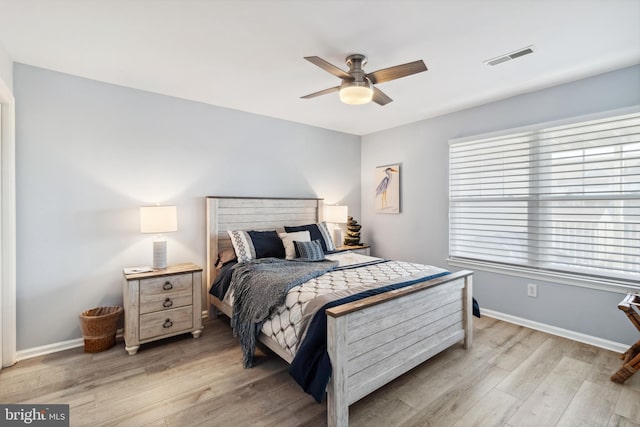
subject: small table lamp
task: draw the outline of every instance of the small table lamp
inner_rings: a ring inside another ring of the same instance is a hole
[[[158,233],[158,237],[154,240],[153,253],[153,269],[165,269],[167,266],[167,241],[160,233],[177,231],[177,210],[176,206],[146,206],[140,208],[140,229],[141,233]]]
[[[335,246],[337,247],[342,245],[342,230],[338,224],[343,224],[347,223],[348,208],[347,206],[333,205],[325,205],[325,222],[336,224],[333,233],[333,237]]]

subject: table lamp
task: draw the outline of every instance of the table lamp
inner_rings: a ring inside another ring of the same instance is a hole
[[[342,229],[339,224],[343,224],[347,223],[348,208],[347,206],[333,205],[325,205],[325,222],[330,223],[336,224],[333,231],[333,238],[335,246],[337,247],[342,245]]]
[[[145,206],[140,208],[140,229],[141,233],[157,233],[158,235],[154,241],[153,248],[153,269],[165,269],[167,266],[167,242],[162,233],[177,231],[177,210],[176,206]]]

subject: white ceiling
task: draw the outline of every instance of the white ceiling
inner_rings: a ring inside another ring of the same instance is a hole
[[[640,0],[425,0],[421,1],[253,0],[0,0],[0,40],[14,61],[115,84],[345,132],[362,135],[541,88],[640,63]],[[362,106],[341,105],[337,93],[303,101],[300,96],[339,84],[339,79],[304,60],[303,56],[318,56],[346,70],[344,58],[354,52],[369,56],[368,72],[423,58],[429,71],[377,86],[395,101],[383,107],[372,103]],[[482,61],[534,44],[536,53],[491,68]]]

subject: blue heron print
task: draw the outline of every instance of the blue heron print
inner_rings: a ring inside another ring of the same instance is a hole
[[[380,181],[376,189],[376,198],[380,196],[381,200],[381,204],[379,210],[390,211],[387,209],[391,208],[392,211],[397,212],[397,203],[393,203],[389,204],[387,194],[392,192],[392,197],[394,200],[398,198],[398,194],[393,194],[393,193],[397,193],[398,186],[397,181],[393,182],[393,177],[392,173],[397,173],[399,172],[398,168],[394,167],[386,167],[383,171],[384,175]]]

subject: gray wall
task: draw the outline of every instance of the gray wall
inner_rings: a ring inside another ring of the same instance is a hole
[[[359,137],[88,80],[15,63],[12,79],[16,100],[17,149],[18,279],[17,286],[18,350],[81,337],[77,317],[81,311],[95,306],[121,303],[121,267],[151,263],[152,236],[139,234],[138,206],[156,202],[178,205],[179,232],[168,234],[170,263],[192,261],[204,265],[204,195],[286,196],[320,196],[330,203],[347,203],[353,216],[363,224],[363,240],[372,243],[375,255],[447,266],[447,171],[449,139],[640,104],[640,65],[362,137],[362,149]],[[638,334],[616,307],[621,295],[611,293],[476,271],[474,292],[483,307],[614,341],[632,343]],[[401,215],[374,214],[374,167],[394,162],[402,163],[402,211]],[[526,297],[526,282],[538,282],[538,299]]]
[[[448,139],[452,139],[630,106],[640,104],[640,66],[635,66],[593,77],[530,93],[362,137],[362,212],[363,238],[373,245],[372,250],[375,255],[445,266],[448,251]],[[623,295],[475,270],[474,293],[482,307],[621,343],[631,343],[637,341],[637,331],[616,307]],[[401,190],[401,215],[374,214],[375,191],[374,167],[395,162],[402,163]],[[526,283],[538,283],[538,298],[527,298]],[[425,103],[430,98],[425,93]]]
[[[205,195],[323,197],[327,203],[345,203],[357,218],[360,214],[360,137],[102,83],[16,63],[14,71],[17,137],[17,322],[18,350],[81,337],[77,317],[83,310],[101,305],[121,304],[122,267],[151,264],[153,236],[139,233],[139,206],[157,202],[178,205],[178,231],[167,234],[169,263],[192,262],[205,266]]]

